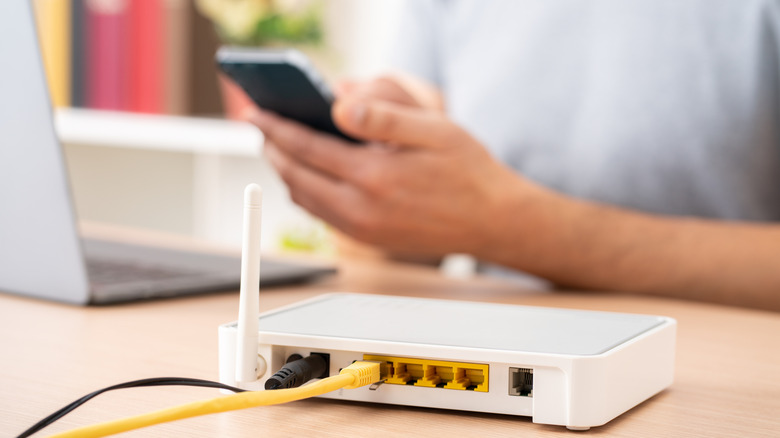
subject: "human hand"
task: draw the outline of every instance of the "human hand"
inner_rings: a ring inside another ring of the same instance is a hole
[[[248,118],[265,133],[268,140],[267,155],[289,187],[293,201],[349,236],[396,253],[436,256],[452,252],[480,253],[497,238],[495,225],[504,213],[506,204],[518,202],[517,193],[533,193],[527,187],[535,187],[494,160],[479,142],[439,112],[407,100],[372,98],[350,92],[334,104],[333,117],[340,129],[352,136],[368,142],[366,146],[357,148],[331,136],[314,131],[302,125],[267,112],[259,111]]]
[[[444,99],[439,89],[424,80],[407,75],[399,74],[381,76],[368,80],[344,80],[337,85],[336,94],[340,99],[357,98],[383,100],[409,106],[441,112],[444,113]]]

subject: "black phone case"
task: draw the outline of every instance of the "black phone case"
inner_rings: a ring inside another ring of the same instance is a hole
[[[222,70],[240,86],[259,107],[272,111],[284,117],[295,120],[317,130],[325,132],[356,143],[356,140],[342,133],[333,123],[330,112],[332,103],[332,96],[324,96],[308,76],[296,67],[290,64],[263,63],[227,62],[218,62]]]

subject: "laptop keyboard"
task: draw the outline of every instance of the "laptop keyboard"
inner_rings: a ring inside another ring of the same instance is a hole
[[[90,282],[94,284],[116,284],[127,283],[137,281],[162,280],[176,278],[195,274],[194,272],[178,269],[138,264],[125,261],[116,261],[100,259],[87,259],[87,269],[89,274]]]

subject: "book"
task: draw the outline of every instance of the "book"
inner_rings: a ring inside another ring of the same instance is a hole
[[[128,33],[130,21],[128,0],[86,0],[86,5],[87,30],[89,37],[86,47],[88,53],[87,72],[87,103],[90,108],[113,110],[129,110],[128,73],[129,60],[128,49],[129,37]]]
[[[86,83],[88,82],[87,71],[87,57],[86,44],[88,40],[86,14],[84,0],[71,0],[71,18],[70,65],[71,69],[70,76],[70,96],[71,106],[76,107],[85,107],[87,103],[86,100]]]
[[[164,39],[165,43],[163,65],[164,72],[163,76],[164,108],[166,113],[181,115],[187,114],[190,102],[189,97],[190,75],[189,66],[191,50],[190,23],[190,10],[193,6],[191,0],[163,0],[164,12]]]
[[[189,8],[190,44],[193,49],[190,53],[188,72],[189,72],[189,113],[195,115],[217,115],[223,112],[222,100],[217,81],[217,68],[214,58],[216,51],[220,44],[216,31],[212,22],[198,12],[194,6],[190,4]]]
[[[36,20],[38,38],[48,85],[52,103],[54,107],[61,107],[70,105],[70,83],[71,79],[70,62],[70,21],[70,0],[35,0],[33,4]]]
[[[129,109],[136,112],[157,113],[164,113],[164,94],[163,90],[164,70],[165,33],[163,29],[165,8],[162,0],[132,0],[130,9],[131,25],[129,32],[129,51],[131,58],[129,66],[130,76],[128,86]]]

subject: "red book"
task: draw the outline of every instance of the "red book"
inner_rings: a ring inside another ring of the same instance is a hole
[[[128,110],[127,85],[127,69],[128,61],[127,50],[128,44],[129,0],[87,0],[86,4],[88,35],[88,74],[89,82],[86,86],[88,106],[92,108],[114,110]]]
[[[137,112],[162,113],[165,109],[163,85],[164,77],[164,60],[165,36],[163,31],[164,13],[163,0],[132,0],[131,5],[131,50],[130,72],[131,76],[129,86],[130,109]]]

